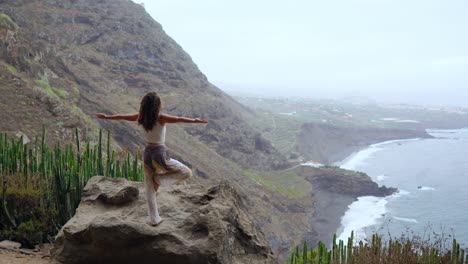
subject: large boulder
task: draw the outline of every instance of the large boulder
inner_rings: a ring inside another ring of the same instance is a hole
[[[90,179],[85,187],[81,203],[74,216],[59,232],[52,253],[53,257],[60,262],[69,264],[78,263],[277,263],[272,255],[267,241],[243,208],[243,198],[227,184],[223,183],[210,188],[205,188],[198,184],[180,185],[161,190],[157,195],[160,212],[164,220],[159,226],[154,227],[146,224],[147,207],[143,183],[127,181],[126,179],[97,176]]]

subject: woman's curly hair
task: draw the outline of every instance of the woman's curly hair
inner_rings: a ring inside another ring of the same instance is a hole
[[[143,126],[146,131],[152,130],[159,118],[159,113],[161,109],[161,100],[159,96],[158,96],[156,92],[149,92],[143,97],[141,101],[138,120],[138,124]]]

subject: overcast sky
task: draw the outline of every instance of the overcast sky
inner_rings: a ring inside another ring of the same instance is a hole
[[[163,26],[164,30],[184,48],[212,83],[227,91],[235,90],[251,92],[313,97],[338,98],[353,96],[364,96],[381,101],[395,101],[444,105],[459,105],[468,106],[468,0],[462,0],[302,0],[241,0],[233,1],[211,0],[133,0],[138,3],[144,3],[147,11]]]

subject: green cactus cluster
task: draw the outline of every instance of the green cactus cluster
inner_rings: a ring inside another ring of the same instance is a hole
[[[80,202],[84,186],[89,178],[96,175],[115,177],[123,177],[135,181],[143,181],[143,167],[137,155],[132,155],[128,152],[117,152],[111,149],[110,138],[110,132],[107,133],[107,149],[103,154],[103,136],[102,129],[99,133],[99,142],[93,146],[89,143],[82,147],[80,141],[80,134],[77,128],[75,132],[76,145],[68,144],[62,147],[59,143],[50,148],[46,143],[46,132],[44,127],[40,139],[36,138],[32,144],[24,144],[22,137],[18,139],[9,139],[7,134],[0,133],[0,223],[1,229],[0,238],[9,239],[15,239],[4,235],[14,233],[22,223],[27,221],[38,222],[45,218],[35,209],[54,217],[46,223],[34,225],[43,227],[53,223],[55,232],[72,217]],[[21,209],[27,205],[30,211],[29,215]],[[50,227],[47,227],[48,232],[43,233],[50,235]],[[24,201],[23,204],[17,201]]]
[[[309,249],[305,241],[302,247],[302,251],[300,251],[299,246],[295,247],[289,258],[287,259],[286,264],[404,264],[468,264],[468,256],[454,238],[451,250],[442,250],[437,246],[418,243],[414,240],[406,239],[406,241],[392,240],[383,243],[380,235],[374,234],[370,243],[365,243],[361,241],[354,243],[354,232],[352,232],[345,246],[343,240],[337,241],[336,233],[333,238],[333,243],[330,251],[323,242],[319,242],[317,247]]]

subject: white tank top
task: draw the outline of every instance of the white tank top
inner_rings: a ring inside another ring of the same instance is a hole
[[[161,125],[158,120],[152,130],[147,131],[143,128],[147,143],[149,143],[157,145],[165,145],[165,141],[166,127],[165,125]]]

